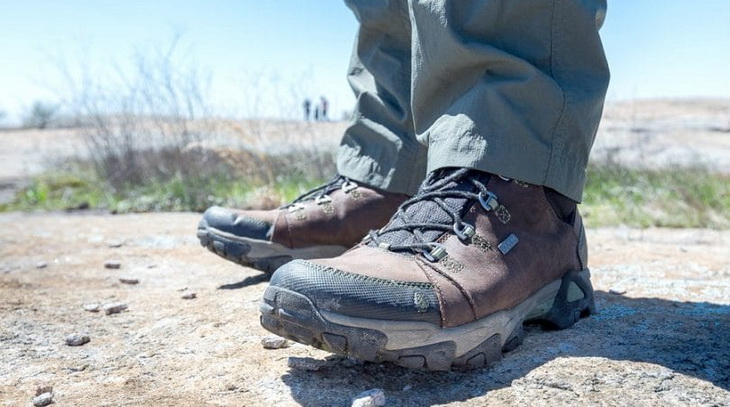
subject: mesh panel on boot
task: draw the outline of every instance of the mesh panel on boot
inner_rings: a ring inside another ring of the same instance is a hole
[[[272,278],[270,284],[302,294],[309,298],[318,309],[338,313],[344,309],[347,316],[384,320],[397,320],[420,321],[440,324],[440,317],[438,300],[431,284],[425,283],[415,283],[374,278],[345,272],[304,260],[295,260],[278,269]]]
[[[409,224],[432,223],[450,225],[454,224],[454,218],[433,201],[434,200],[419,200],[405,208],[405,216],[398,213],[388,226],[379,231],[379,241],[394,245],[404,245],[415,244],[419,242],[416,236],[409,230],[389,230]],[[442,185],[438,180],[460,171],[452,169],[443,169],[432,174],[424,183],[415,198],[425,193],[448,190],[471,192],[476,192],[476,187],[470,182],[465,182],[465,177],[475,177],[484,184],[488,183],[489,175],[481,172],[460,170],[465,174]],[[467,205],[472,200],[458,197],[447,197],[441,199],[450,209],[463,216],[468,209]],[[424,229],[423,240],[427,242],[435,241],[442,235],[443,231]],[[369,246],[377,246],[376,242],[370,241]]]

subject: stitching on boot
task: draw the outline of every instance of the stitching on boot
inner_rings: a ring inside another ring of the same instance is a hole
[[[459,282],[455,280],[449,275],[443,272],[434,265],[421,260],[416,263],[422,265],[421,269],[429,275],[428,271],[425,270],[423,266],[433,271],[444,278],[456,288],[467,302],[472,313],[471,321],[478,319],[477,306],[475,299],[470,294],[468,290],[464,289]],[[442,311],[442,322],[446,326],[443,310]],[[433,283],[434,287],[438,287],[440,293],[440,288],[437,284]],[[429,277],[429,280],[434,281],[434,279]],[[440,295],[440,299],[445,302]]]
[[[449,255],[446,256],[439,261],[440,265],[452,273],[457,274],[461,272],[465,269],[465,265],[460,262]]]
[[[386,286],[403,287],[425,289],[433,289],[433,284],[429,283],[399,281],[383,279],[360,274],[351,273],[327,266],[325,266],[315,263],[307,262],[311,265],[314,265],[315,268],[322,272],[341,277],[349,278],[353,280],[370,282]]]
[[[362,193],[356,188],[349,191],[346,191],[346,193],[354,199],[356,200],[362,197]]]
[[[504,205],[500,205],[495,209],[495,214],[500,221],[504,224],[507,224],[511,219],[511,215]]]
[[[471,238],[471,243],[482,252],[485,253],[492,250],[491,244],[490,243],[486,238],[481,235],[477,234],[476,234]]]
[[[335,211],[334,207],[331,202],[328,202],[320,204],[320,206],[322,210],[325,214],[333,214]]]
[[[427,312],[429,307],[429,305],[428,301],[425,296],[421,293],[417,291],[414,294],[413,299],[415,307],[418,313],[422,314]]]

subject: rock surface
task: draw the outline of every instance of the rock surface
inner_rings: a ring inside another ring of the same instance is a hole
[[[27,405],[40,385],[52,383],[55,395],[66,405],[206,405],[347,406],[366,389],[382,389],[390,406],[442,405],[446,406],[601,405],[653,406],[658,405],[730,405],[730,231],[696,230],[635,230],[623,228],[589,230],[590,260],[599,312],[564,331],[528,330],[525,342],[490,369],[433,373],[406,370],[388,365],[358,363],[301,345],[275,350],[262,350],[262,340],[270,334],[259,326],[258,302],[267,284],[263,274],[225,261],[200,247],[194,234],[200,214],[137,214],[121,216],[67,213],[0,214],[0,398],[6,405]],[[145,282],[132,288],[119,284],[118,277],[98,266],[113,256],[124,264],[125,271]],[[100,312],[86,312],[85,304],[129,304],[129,310],[109,317]],[[82,332],[94,338],[82,347],[69,347],[60,339],[70,332]],[[319,368],[315,371],[288,367],[288,358],[311,358]],[[180,286],[200,294],[195,301],[180,301]],[[52,268],[35,268],[42,259],[53,259]],[[123,247],[109,248],[108,240],[125,241]]]

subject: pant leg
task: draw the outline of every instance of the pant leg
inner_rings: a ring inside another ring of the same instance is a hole
[[[577,201],[581,199],[588,157],[602,112],[609,73],[598,31],[605,15],[606,0],[408,0],[413,27],[412,74],[412,109],[418,139],[428,145],[428,170],[452,166],[470,167],[537,184],[548,186]]]
[[[346,0],[347,5],[351,8],[360,22],[360,26],[348,74],[348,79],[357,99],[353,120],[345,133],[338,153],[337,164],[339,173],[361,182],[393,192],[414,194],[426,174],[426,148],[416,140],[413,124],[413,119],[410,106],[411,92],[410,88],[411,68],[411,28],[407,0]]]

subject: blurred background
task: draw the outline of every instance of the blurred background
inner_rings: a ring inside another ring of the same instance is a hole
[[[159,210],[202,210],[212,204],[264,207],[280,204],[333,174],[332,156],[355,101],[344,76],[358,22],[342,2],[251,1],[170,1],[31,0],[7,5],[0,15],[2,61],[0,68],[0,137],[5,138],[0,155],[0,210],[91,208],[116,212]],[[682,226],[727,227],[730,136],[730,5],[724,0],[609,1],[608,17],[601,33],[612,73],[605,116],[595,145],[585,202],[588,221],[596,225],[621,223],[640,226]],[[685,205],[700,214],[697,219],[678,221],[671,215],[676,205]],[[651,208],[647,213],[626,214],[626,206]],[[311,102],[305,119],[304,101]],[[326,100],[327,114],[321,111]]]
[[[221,115],[261,115],[270,117],[299,118],[301,99],[325,96],[330,100],[332,118],[339,119],[350,110],[354,100],[344,77],[357,25],[355,18],[342,2],[314,3],[274,0],[264,2],[219,0],[209,3],[163,0],[152,2],[133,0],[124,3],[87,0],[56,1],[30,0],[6,6],[0,16],[0,47],[4,53],[0,67],[0,109],[5,112],[4,125],[20,124],[35,102],[62,103],[68,96],[68,85],[90,77],[105,84],[133,75],[140,58],[150,58],[153,51],[167,52],[174,46],[172,61],[187,68],[194,66],[209,87],[208,102]],[[641,98],[730,97],[730,23],[730,6],[725,0],[701,0],[694,2],[675,0],[610,1],[608,17],[601,33],[612,71],[609,101]]]

